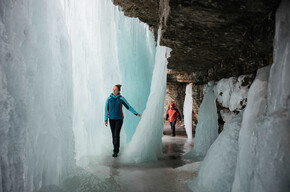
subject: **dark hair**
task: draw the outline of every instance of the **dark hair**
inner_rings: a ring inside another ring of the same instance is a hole
[[[114,85],[119,89],[117,90],[121,91],[121,86],[123,85],[120,84],[116,84],[118,85]]]

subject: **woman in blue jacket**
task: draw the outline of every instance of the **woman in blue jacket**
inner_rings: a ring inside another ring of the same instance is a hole
[[[137,116],[141,117],[141,114],[138,114],[129,104],[126,100],[125,98],[120,95],[121,88],[120,84],[114,86],[113,91],[113,92],[108,98],[105,105],[105,126],[107,126],[108,122],[108,117],[111,129],[114,148],[114,150],[113,157],[117,157],[119,152],[120,140],[120,133],[123,122],[123,118],[124,118],[122,110],[122,106],[124,105],[127,109]]]

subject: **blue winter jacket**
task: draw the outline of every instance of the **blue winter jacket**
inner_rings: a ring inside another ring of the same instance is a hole
[[[107,121],[109,117],[109,119],[122,119],[124,118],[122,110],[122,105],[124,105],[127,109],[133,113],[133,114],[138,115],[138,114],[129,104],[124,97],[123,97],[119,94],[115,96],[114,96],[112,92],[111,94],[108,98],[105,105],[105,121]]]

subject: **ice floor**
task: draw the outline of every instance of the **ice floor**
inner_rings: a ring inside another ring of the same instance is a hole
[[[185,192],[190,191],[186,183],[187,181],[192,179],[197,176],[197,170],[200,164],[192,162],[183,158],[183,154],[191,150],[193,146],[191,142],[187,141],[187,138],[183,136],[172,137],[168,136],[163,136],[162,140],[163,146],[163,157],[156,162],[152,163],[136,164],[122,164],[119,159],[115,159],[111,156],[107,156],[100,160],[96,161],[92,158],[89,164],[82,173],[65,180],[62,184],[62,189],[72,192],[77,191],[83,192],[106,191],[122,191],[131,192],[143,191],[174,192],[178,191]],[[196,172],[191,171],[196,169]]]

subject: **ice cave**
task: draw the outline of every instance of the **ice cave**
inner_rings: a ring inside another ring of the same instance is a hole
[[[290,0],[263,1],[171,0],[0,0],[0,192],[156,192],[290,192]]]

